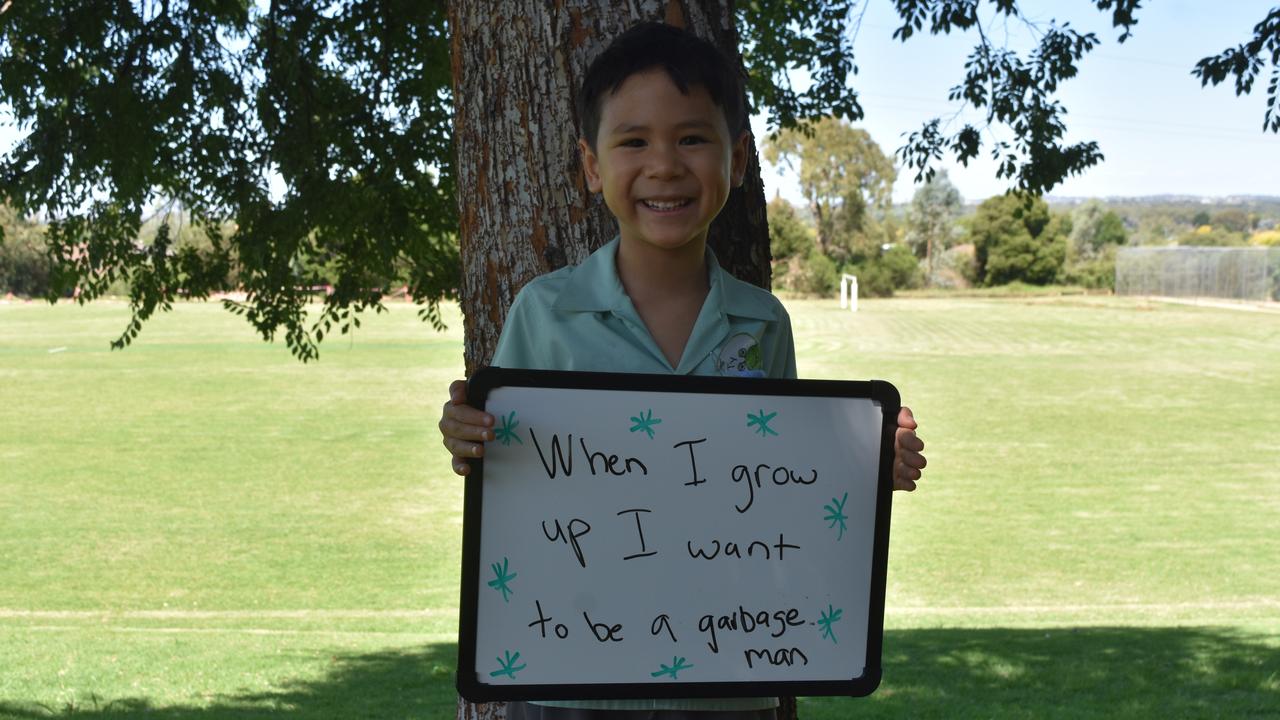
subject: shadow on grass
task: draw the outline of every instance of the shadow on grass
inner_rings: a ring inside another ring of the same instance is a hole
[[[870,698],[803,698],[800,704],[801,720],[904,717],[989,718],[1280,718],[1280,642],[1221,628],[1062,628],[1058,629],[933,629],[888,631],[885,641],[885,680]],[[333,672],[318,681],[300,681],[273,692],[214,697],[208,706],[154,706],[145,698],[111,699],[93,707],[52,708],[0,702],[0,717],[105,720],[142,717],[164,720],[276,718],[292,720],[343,718],[452,718],[456,709],[452,670],[456,657],[454,644],[438,644],[412,652],[389,652],[338,656]]]
[[[121,720],[140,717],[158,720],[248,720],[252,718],[273,718],[293,720],[330,720],[350,718],[452,718],[457,713],[453,671],[456,663],[456,643],[429,645],[413,651],[389,651],[373,653],[336,655],[332,670],[322,679],[290,682],[277,690],[246,694],[213,696],[205,706],[156,706],[148,698],[113,698],[79,703],[76,707],[49,707],[0,701],[0,719],[66,718],[77,720]]]
[[[932,629],[887,631],[883,654],[884,679],[876,693],[866,699],[802,698],[798,715],[805,720],[833,720],[837,718],[1178,718],[1280,718],[1280,638],[1271,640],[1226,628],[1169,628],[1089,627],[1042,629]]]

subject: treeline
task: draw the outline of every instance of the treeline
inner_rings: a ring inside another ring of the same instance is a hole
[[[7,204],[0,204],[0,295],[10,294],[25,297],[71,296],[73,288],[59,288],[45,239],[46,225],[38,220],[20,216]],[[235,232],[235,226],[229,222],[212,234],[179,209],[171,208],[167,211],[159,211],[140,225],[133,250],[145,256],[160,238],[166,248],[165,255],[172,261],[179,261],[184,252],[213,255],[214,245]],[[299,286],[321,291],[335,283],[340,271],[335,258],[317,250],[305,250],[291,268],[292,280]],[[409,283],[408,267],[389,267],[386,277],[370,278],[370,287],[376,286],[386,294]],[[240,288],[239,267],[234,256],[217,278],[219,290],[232,291]],[[130,293],[128,276],[111,277],[106,295],[126,296]],[[93,263],[93,258],[78,255],[76,262]]]
[[[1238,246],[1250,244],[1280,246],[1280,198],[1256,198],[1209,205],[1194,199],[1141,199],[1046,202],[1043,198],[1014,194],[993,196],[976,205],[967,205],[943,172],[918,188],[910,203],[894,207],[890,201],[897,168],[866,132],[834,120],[817,123],[810,133],[785,133],[762,147],[772,163],[789,165],[796,171],[807,202],[797,207],[779,196],[768,204],[774,287],[801,294],[829,295],[837,289],[841,273],[857,275],[863,296],[887,296],[900,289],[988,287],[1018,282],[1036,285],[1063,284],[1095,289],[1113,288],[1117,249],[1129,245]],[[45,225],[0,203],[0,295],[48,297],[57,285],[44,241]],[[142,223],[136,244],[139,253],[152,246],[163,230],[169,255],[209,251],[217,239],[173,208]],[[294,264],[292,277],[300,286],[322,288],[339,274],[334,259],[313,251]],[[398,287],[407,283],[408,268],[389,268],[386,276],[371,280],[371,286]],[[240,286],[234,257],[221,278],[223,288],[233,290]],[[127,277],[115,278],[107,294],[128,295]],[[236,230],[229,226],[219,229],[223,238]]]
[[[991,197],[975,206],[966,204],[943,172],[918,188],[910,204],[892,207],[888,197],[897,174],[892,163],[864,131],[835,120],[823,120],[807,132],[784,133],[763,147],[767,159],[795,170],[806,202],[799,207],[778,196],[768,205],[775,288],[803,294],[827,295],[835,291],[842,273],[857,275],[860,294],[885,297],[900,289],[986,287],[1018,283],[1037,285],[1061,284],[1094,289],[1114,289],[1116,251],[1127,245],[1280,245],[1280,199],[1260,199],[1229,205],[1208,205],[1192,200],[1049,203],[1037,196],[1008,194]]]

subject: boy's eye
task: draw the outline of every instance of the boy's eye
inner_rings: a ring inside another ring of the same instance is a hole
[[[681,139],[681,143],[686,145],[695,144],[700,144],[708,142],[707,139],[701,136],[694,135],[692,136],[687,136]]]
[[[628,138],[619,142],[619,146],[624,147],[643,147],[645,143],[641,138]]]

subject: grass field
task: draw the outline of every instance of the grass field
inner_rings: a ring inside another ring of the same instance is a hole
[[[320,362],[302,365],[215,305],[185,305],[149,323],[134,347],[119,353],[106,349],[128,318],[121,304],[86,306],[0,305],[0,718],[451,718],[462,486],[451,474],[434,426],[447,382],[461,373],[461,324],[454,312],[448,332],[436,334],[405,305],[366,320],[356,336],[325,343]],[[920,419],[931,463],[923,490],[895,501],[886,619],[884,683],[869,699],[801,699],[801,718],[960,717],[1280,717],[1280,315],[1144,303],[1136,299],[1076,297],[867,300],[853,316],[829,301],[790,301],[802,377],[891,379]]]

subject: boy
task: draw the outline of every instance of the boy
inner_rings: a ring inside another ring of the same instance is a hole
[[[531,281],[518,295],[509,312],[491,364],[510,368],[753,376],[793,378],[797,375],[789,317],[773,295],[724,273],[705,244],[710,225],[746,172],[749,138],[741,88],[730,63],[711,45],[675,27],[647,22],[623,33],[590,65],[577,98],[584,136],[579,142],[588,189],[601,194],[619,226],[619,236],[576,267],[562,269]],[[510,703],[508,719],[583,720],[590,718],[774,718],[775,698]],[[494,417],[466,405],[465,381],[455,381],[439,425],[459,476],[470,471],[466,459],[483,456],[483,442],[493,440]],[[899,418],[894,473],[895,489],[913,490],[925,464],[911,411],[904,407]]]

